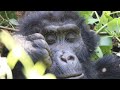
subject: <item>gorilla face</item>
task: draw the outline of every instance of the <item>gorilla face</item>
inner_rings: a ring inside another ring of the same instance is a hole
[[[65,23],[67,24],[59,25],[55,26],[57,25],[48,26],[50,27],[44,30],[50,29],[43,34],[43,35],[50,48],[51,53],[52,55],[51,54],[51,59],[53,63],[51,67],[48,71],[55,74],[58,78],[65,78],[78,77],[80,78],[82,74],[83,77],[82,62],[85,61],[77,57],[77,53],[79,53],[78,50],[81,51],[82,51],[83,48],[84,50],[84,46],[85,46],[82,40],[79,27],[74,24],[70,23]]]

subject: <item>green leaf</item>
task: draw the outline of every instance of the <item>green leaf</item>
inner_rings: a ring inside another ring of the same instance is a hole
[[[47,67],[46,66],[43,62],[38,62],[34,65],[33,70],[36,70],[40,75],[44,75],[45,71]]]
[[[56,79],[56,76],[50,73],[48,73],[44,75],[44,78],[47,79]]]
[[[108,36],[101,36],[100,41],[100,47],[104,55],[111,54],[111,50],[113,46],[112,43],[112,38]]]
[[[47,73],[47,74],[45,74],[45,71],[47,67],[45,65],[43,62],[38,62],[29,70],[26,71],[24,70],[24,73],[27,78],[27,79],[56,79],[56,77],[53,74]],[[44,75],[45,74],[45,75]]]
[[[102,15],[100,18],[100,22],[99,23],[103,24],[103,25],[107,23],[108,22],[108,18],[103,14]]]
[[[104,55],[108,55],[112,54],[111,48],[112,49],[110,46],[100,46],[101,49]]]
[[[100,36],[100,46],[111,46],[112,48],[112,38],[108,36]]]
[[[7,57],[7,62],[11,69],[13,69],[18,61],[18,59],[14,54],[12,51],[10,52],[9,53]]]
[[[101,18],[100,16],[100,21],[97,25],[96,23],[95,30],[98,31],[100,29],[102,29],[98,32],[102,32],[104,31],[107,32],[105,31],[106,27],[103,26],[109,23],[109,21],[113,20],[113,19],[110,15],[111,12],[109,11],[103,11]],[[104,27],[103,29],[100,28]]]
[[[96,49],[94,54],[92,54],[91,59],[91,60],[96,61],[94,60],[98,60],[98,59],[103,57],[103,53],[100,47],[98,46]]]
[[[104,57],[103,56],[103,54],[100,48],[101,47],[97,47],[95,51],[97,56],[100,58]]]
[[[120,18],[116,18],[114,19],[108,23],[106,30],[107,30],[107,31],[110,35],[120,37]]]
[[[94,19],[93,17],[89,17],[88,20],[88,24],[94,25],[93,24],[98,21],[98,19]]]
[[[16,45],[13,39],[9,33],[5,31],[2,30],[0,33],[0,41],[6,46],[8,50],[12,50],[15,46]]]
[[[80,12],[80,16],[85,18],[87,25],[88,23],[88,18],[91,17],[93,11],[80,11],[79,14]]]
[[[96,24],[95,29],[95,31],[99,30],[102,26],[102,25],[103,24],[100,23]]]
[[[112,11],[103,11],[103,14],[110,16],[111,12]]]
[[[12,23],[12,24],[18,26],[16,25],[20,25],[19,24],[16,19],[12,18],[14,19],[9,19],[9,22]]]

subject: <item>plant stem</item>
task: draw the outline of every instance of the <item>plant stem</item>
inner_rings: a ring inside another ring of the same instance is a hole
[[[92,15],[96,12],[94,11],[92,11],[91,16],[94,16]]]
[[[118,11],[110,13],[110,15],[118,13],[120,13],[120,11]]]
[[[2,26],[0,26],[0,30],[3,29],[5,29],[11,31],[19,31],[16,29],[10,28]]]
[[[96,33],[98,34],[102,29],[106,27],[108,23],[106,24],[99,29]]]
[[[15,29],[11,22],[10,23],[9,18],[6,11],[5,12],[5,13],[7,20],[9,23],[11,27]]]
[[[100,23],[100,19],[97,12],[95,10],[94,13],[95,13],[98,20]]]
[[[119,41],[120,43],[120,39],[118,37],[114,37]]]

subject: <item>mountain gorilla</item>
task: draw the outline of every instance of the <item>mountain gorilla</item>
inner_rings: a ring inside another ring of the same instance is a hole
[[[103,79],[120,78],[120,70],[119,66],[120,62],[120,58],[116,56],[110,55],[112,56],[107,56],[101,59],[96,62],[91,62],[90,57],[93,53],[96,47],[99,40],[98,36],[92,31],[88,28],[88,27],[84,22],[84,18],[80,17],[78,13],[73,11],[31,11],[27,12],[26,12],[22,19],[20,21],[19,31],[13,34],[14,39],[20,44],[22,45],[22,46],[31,57],[35,63],[39,60],[43,60],[47,64],[51,66],[46,70],[46,73],[52,73],[59,79]],[[21,65],[22,64],[18,63],[13,71],[14,78],[18,79],[19,78],[24,78],[21,71]],[[3,52],[2,56],[4,56],[5,53]]]

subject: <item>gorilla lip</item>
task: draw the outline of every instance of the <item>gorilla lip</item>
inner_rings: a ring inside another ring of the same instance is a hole
[[[72,76],[68,78],[65,79],[80,79],[84,78],[84,74],[83,73],[77,76]]]
[[[84,73],[81,74],[72,76],[64,77],[61,78],[61,77],[58,78],[65,79],[80,79],[84,78]]]

